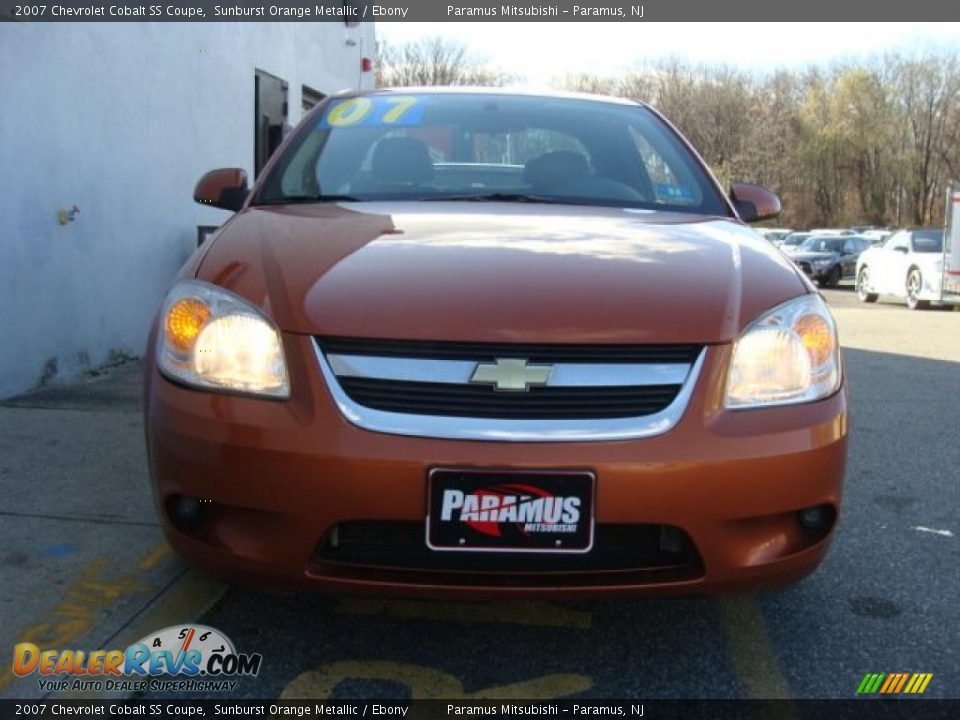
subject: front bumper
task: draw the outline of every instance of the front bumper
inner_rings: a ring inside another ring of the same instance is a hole
[[[815,265],[807,261],[795,261],[796,265],[806,277],[818,283],[827,281],[834,269],[835,265],[831,265],[824,267]]]
[[[180,387],[161,376],[153,363],[152,340],[147,354],[145,406],[147,441],[156,502],[168,540],[182,556],[209,573],[234,582],[428,595],[501,596],[624,594],[749,590],[792,582],[814,570],[826,552],[840,504],[846,449],[846,407],[844,391],[810,405],[732,412],[722,409],[721,395],[730,346],[708,346],[702,373],[682,419],[664,435],[637,440],[563,443],[458,441],[379,434],[354,427],[341,415],[322,380],[309,337],[286,335],[284,339],[294,396],[286,403],[210,393]],[[596,516],[600,544],[606,528],[665,526],[681,531],[690,546],[682,564],[571,568],[499,569],[496,564],[465,572],[422,565],[422,548],[389,566],[332,560],[323,551],[339,529],[365,522],[410,526],[424,523],[427,473],[434,467],[589,470],[597,477]],[[171,520],[171,502],[180,495],[203,500],[200,521],[187,528]],[[796,520],[799,509],[827,505],[831,520],[820,533],[805,531]]]

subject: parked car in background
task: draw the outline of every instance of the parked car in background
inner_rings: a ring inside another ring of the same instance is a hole
[[[793,230],[788,228],[757,228],[758,232],[769,241],[776,245],[783,241],[787,236],[794,232]]]
[[[870,241],[858,236],[822,235],[814,235],[805,240],[789,257],[810,279],[822,287],[836,286],[842,278],[855,278],[857,257],[870,247]]]
[[[863,232],[861,236],[869,240],[874,245],[882,245],[896,230],[884,229],[871,229]]]
[[[889,295],[904,299],[910,309],[926,309],[931,301],[940,302],[943,273],[943,253],[944,231],[940,228],[918,228],[896,232],[880,247],[873,247],[862,254],[857,262],[856,287],[859,298],[862,302],[871,303],[876,301],[880,295]]]
[[[780,250],[789,255],[799,247],[810,236],[810,232],[792,232],[781,241],[775,244]]]
[[[853,235],[857,234],[854,230],[841,228],[816,228],[809,231],[810,235]]]

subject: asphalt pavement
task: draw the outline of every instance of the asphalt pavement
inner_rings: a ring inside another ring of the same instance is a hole
[[[0,487],[14,505],[0,513],[6,555],[0,563],[0,599],[4,620],[0,643],[9,644],[49,618],[99,555],[109,558],[112,580],[137,579],[113,604],[103,599],[97,609],[101,629],[73,635],[71,647],[101,646],[106,631],[118,639],[162,618],[150,614],[156,598],[187,584],[189,601],[174,600],[167,624],[199,620],[226,633],[241,652],[259,652],[265,657],[259,677],[242,681],[229,698],[347,698],[468,697],[544,699],[559,697],[608,698],[852,698],[866,672],[932,672],[925,698],[960,698],[960,625],[957,621],[960,548],[960,436],[957,422],[960,393],[960,311],[912,312],[897,304],[860,305],[849,287],[824,291],[840,325],[851,402],[850,451],[842,517],[830,554],[813,576],[785,590],[754,596],[659,598],[637,600],[462,602],[270,593],[203,583],[161,547],[147,487],[134,388],[128,386],[122,408],[70,409],[30,396],[0,406]],[[36,695],[35,679],[8,684],[7,696]],[[133,576],[143,558],[154,558],[155,564]],[[136,369],[120,368],[111,375],[134,377]],[[106,394],[111,378],[98,380]]]
[[[129,362],[87,374],[70,385],[50,387],[0,403],[0,649],[11,659],[15,643],[31,642],[45,649],[105,649],[128,646],[151,631],[202,615],[222,594],[223,586],[189,570],[175,557],[163,538],[154,509],[147,470],[140,396],[142,371],[139,363]],[[7,661],[0,665],[0,697],[39,698],[51,695],[39,687],[36,678],[16,680]]]

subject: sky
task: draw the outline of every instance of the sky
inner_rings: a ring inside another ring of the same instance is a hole
[[[490,64],[532,85],[548,84],[552,78],[579,72],[603,75],[629,68],[643,60],[674,56],[696,63],[723,63],[754,71],[874,56],[892,50],[912,52],[929,48],[960,48],[960,23],[595,23],[591,22],[517,23],[491,22],[428,23],[377,23],[377,38],[395,45],[433,35],[460,40]]]

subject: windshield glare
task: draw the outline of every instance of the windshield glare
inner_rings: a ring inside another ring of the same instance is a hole
[[[804,251],[813,252],[823,252],[838,253],[842,251],[845,237],[810,237],[802,243],[801,247]]]
[[[728,216],[731,212],[712,181],[686,147],[656,115],[643,107],[578,99],[481,94],[386,94],[332,100],[302,127],[266,179],[255,204],[333,200],[438,200],[477,197],[505,200],[535,199],[539,201],[645,208]]]

